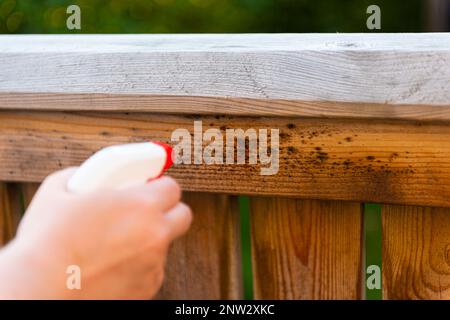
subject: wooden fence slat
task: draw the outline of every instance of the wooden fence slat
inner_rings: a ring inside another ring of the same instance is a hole
[[[202,120],[204,131],[208,128],[217,128],[225,135],[227,129],[279,129],[279,170],[276,175],[262,176],[260,169],[268,165],[188,165],[177,165],[168,172],[178,179],[184,190],[203,192],[288,196],[306,199],[348,200],[362,202],[409,204],[420,205],[450,206],[450,162],[450,125],[435,123],[410,123],[394,121],[365,121],[326,119],[219,117],[201,117],[145,114],[14,112],[0,110],[0,181],[40,181],[51,172],[67,166],[78,165],[99,148],[120,143],[154,140],[169,141],[173,131],[182,127],[193,133],[194,120]]]
[[[361,276],[362,258],[361,251],[362,223],[360,203],[329,201],[302,200],[256,197],[251,199],[252,243],[252,252],[253,258],[255,298],[260,299],[357,299],[361,298]]]
[[[450,299],[450,209],[425,207],[384,205],[382,209],[383,249],[383,299]]]
[[[15,183],[10,183],[0,182],[0,246],[4,245],[10,240],[14,237],[20,218],[22,214],[22,206],[19,186]]]
[[[193,224],[187,235],[175,241],[170,251],[167,262],[165,282],[157,298],[162,299],[239,299],[243,296],[240,236],[239,209],[236,197],[216,194],[198,193],[185,193],[183,197],[185,202],[191,206],[194,216]]]
[[[24,210],[26,210],[31,202],[40,185],[39,183],[21,183],[21,189],[23,198],[24,206]]]
[[[11,210],[11,206],[9,196],[7,183],[0,183],[0,246],[6,244],[13,234],[13,228]]]

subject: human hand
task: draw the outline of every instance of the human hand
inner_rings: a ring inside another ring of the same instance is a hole
[[[170,243],[188,230],[192,217],[190,209],[180,201],[181,193],[179,186],[172,178],[164,177],[144,185],[123,190],[104,190],[84,195],[72,194],[66,191],[66,184],[75,169],[67,169],[51,175],[43,182],[20,224],[16,238],[0,254],[0,297],[16,299],[74,298],[93,299],[150,298],[156,294],[162,283],[166,256]],[[65,270],[72,265],[79,266],[81,273],[81,289],[69,290],[66,285],[68,275]]]

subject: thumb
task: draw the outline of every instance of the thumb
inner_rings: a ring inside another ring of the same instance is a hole
[[[77,168],[78,167],[70,167],[53,173],[46,177],[43,182],[40,189],[44,187],[47,191],[56,192],[67,192],[66,189],[67,183],[70,178],[75,172]]]

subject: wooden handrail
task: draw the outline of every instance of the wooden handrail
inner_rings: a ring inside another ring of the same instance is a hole
[[[160,35],[0,36],[0,110],[0,181],[40,181],[51,172],[65,166],[77,165],[97,149],[111,144],[154,139],[169,141],[174,130],[185,127],[190,130],[200,114],[205,128],[217,128],[224,134],[228,128],[276,128],[279,132],[279,169],[275,175],[260,175],[260,165],[185,165],[174,168],[171,172],[186,190],[244,194],[292,196],[300,198],[362,201],[439,206],[450,206],[450,141],[450,128],[446,123],[450,118],[450,34],[348,34],[290,35]]]
[[[38,35],[0,36],[0,109],[132,111],[144,111],[177,113],[292,116],[406,119],[415,120],[450,120],[450,34],[243,34],[217,35]]]

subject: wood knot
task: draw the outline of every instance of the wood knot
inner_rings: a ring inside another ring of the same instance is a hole
[[[447,265],[450,265],[450,244],[447,244],[446,246],[444,256],[445,254],[445,261]]]

